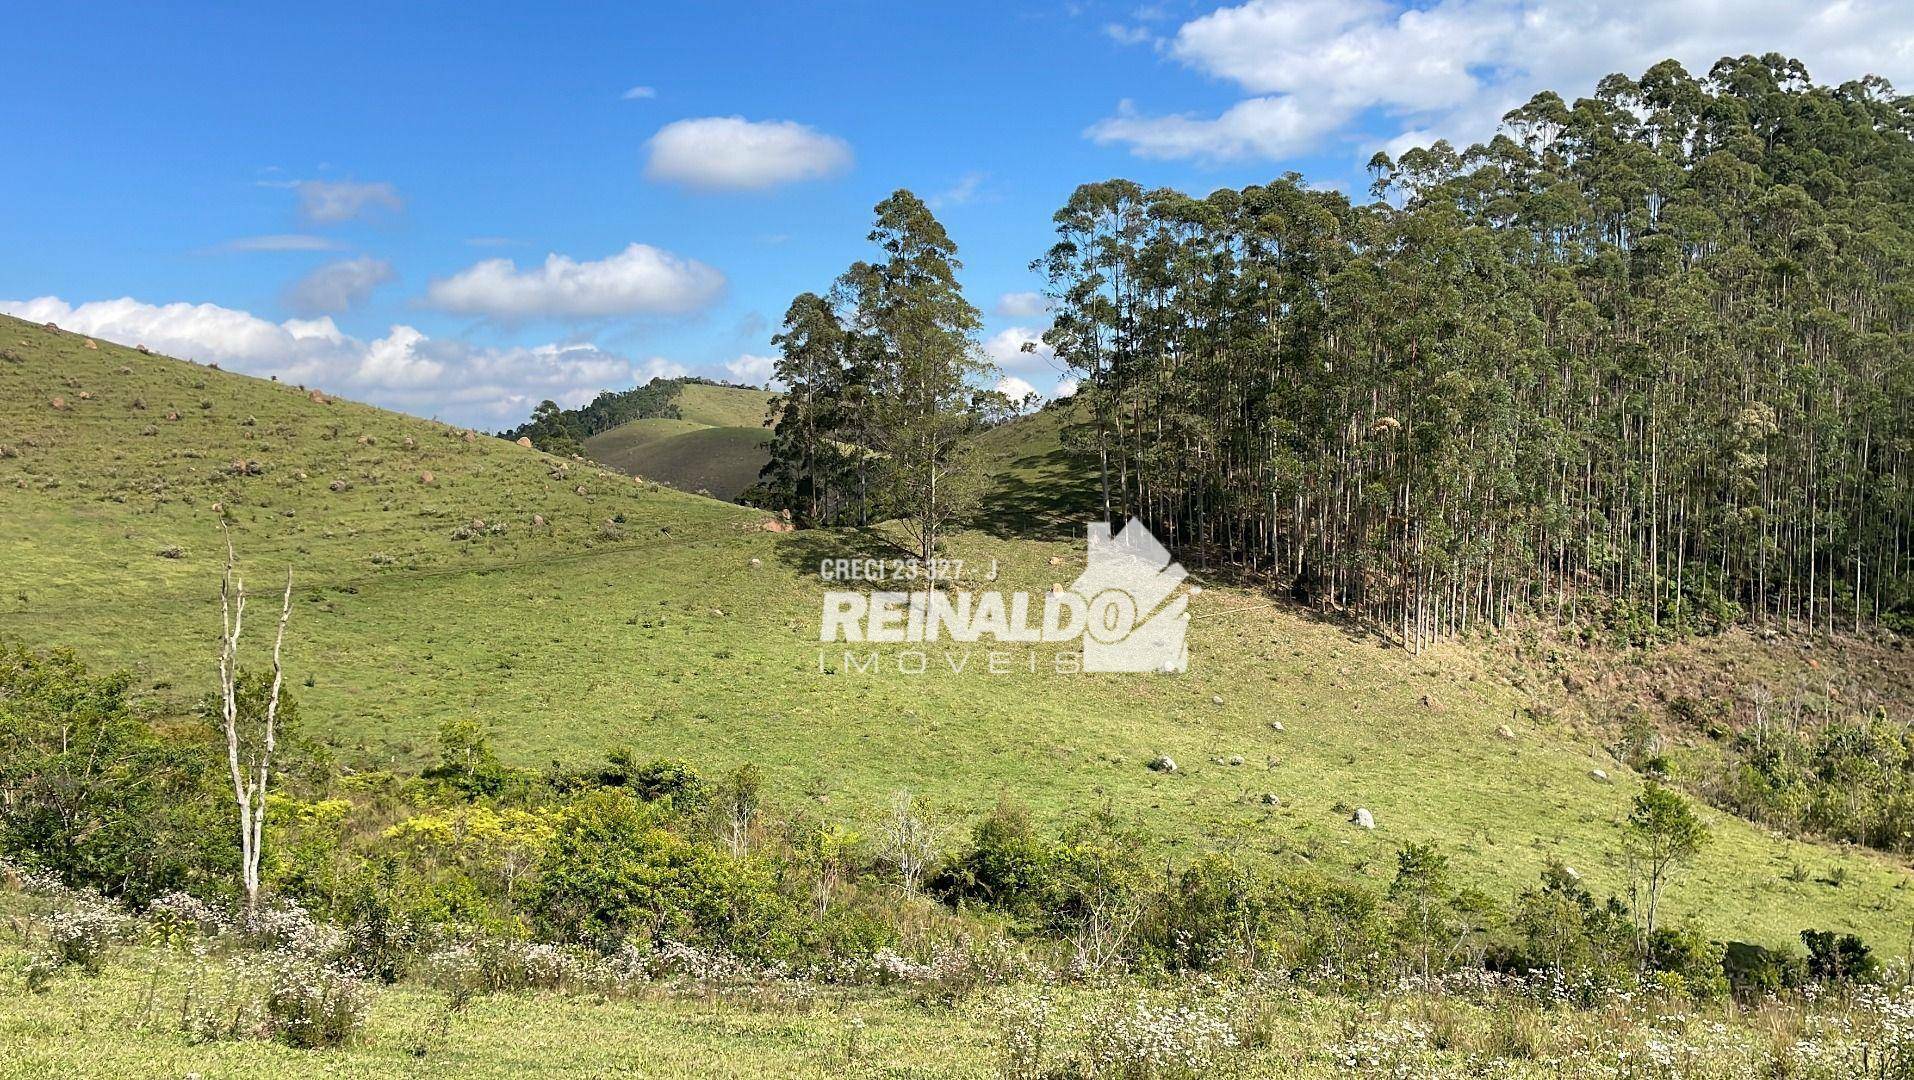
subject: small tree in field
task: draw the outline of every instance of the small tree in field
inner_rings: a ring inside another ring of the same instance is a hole
[[[236,556],[229,534],[227,538],[228,555],[221,584],[223,623],[219,661],[223,729],[227,745],[230,774],[239,815],[242,883],[249,915],[256,909],[260,884],[260,870],[268,785],[276,739],[283,680],[282,645],[291,610],[292,576],[289,568],[272,653],[272,680],[258,730],[241,731],[240,684],[238,651],[248,593],[236,569]]]
[[[944,831],[915,800],[909,790],[899,790],[893,798],[890,815],[882,829],[882,856],[897,867],[906,893],[916,893],[926,869],[940,856]]]
[[[1708,839],[1708,830],[1681,795],[1651,782],[1634,799],[1632,810],[1624,825],[1623,847],[1632,869],[1646,889],[1646,905],[1642,930],[1644,943],[1654,936],[1661,891],[1675,872],[1694,859]]]
[[[713,802],[715,822],[720,837],[734,858],[742,858],[749,852],[752,832],[761,804],[761,775],[754,765],[747,763],[740,766],[723,781]]]

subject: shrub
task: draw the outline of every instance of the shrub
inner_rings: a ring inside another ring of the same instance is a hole
[[[1752,996],[1770,994],[1799,985],[1806,977],[1806,965],[1799,956],[1746,942],[1732,941],[1725,944],[1722,961],[1724,975],[1734,993]]]
[[[1260,874],[1224,856],[1212,854],[1197,859],[1174,876],[1148,900],[1148,913],[1138,928],[1142,955],[1170,970],[1198,971],[1256,962],[1274,926],[1271,883]]]
[[[1719,995],[1729,989],[1723,968],[1724,946],[1709,940],[1698,926],[1687,925],[1677,928],[1660,927],[1655,930],[1648,943],[1648,963],[1654,971],[1674,977],[1664,983],[1690,997],[1700,999]]]
[[[948,899],[977,901],[1014,914],[1033,914],[1040,909],[1047,894],[1052,860],[1051,846],[1037,834],[1027,811],[1014,803],[1002,802],[973,827],[969,846],[955,855],[929,882],[931,891]]]
[[[361,979],[331,967],[289,957],[273,966],[266,998],[267,1031],[273,1039],[298,1048],[337,1047],[355,1039],[364,1026],[371,1000],[371,991]]]
[[[27,966],[28,988],[37,993],[45,989],[53,974],[64,968],[76,967],[88,975],[96,975],[102,970],[108,949],[118,941],[128,922],[125,916],[111,906],[96,900],[79,898],[71,906],[47,915],[44,921],[47,934],[46,951]]]
[[[1879,964],[1869,948],[1858,936],[1810,929],[1802,931],[1800,936],[1808,951],[1807,964],[1808,974],[1816,981],[1832,983],[1872,982],[1879,973]]]
[[[549,941],[581,943],[608,954],[629,943],[650,944],[668,940],[718,944],[746,958],[773,958],[789,952],[791,908],[750,865],[665,830],[660,810],[617,790],[598,790],[583,795],[565,809],[544,852],[537,881],[525,901],[535,930]]]
[[[1240,1044],[1231,1019],[1207,1005],[1192,1002],[1157,1004],[1140,995],[1129,1001],[1118,1001],[1101,1008],[1089,1019],[1082,1071],[1091,1076],[1140,1080],[1147,1078],[1202,1077],[1213,1075],[1225,1066],[1227,1054]]]

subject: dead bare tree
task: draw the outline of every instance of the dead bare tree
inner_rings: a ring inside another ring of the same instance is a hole
[[[222,700],[222,716],[232,782],[239,815],[242,870],[248,917],[256,910],[260,885],[260,870],[267,795],[283,681],[282,644],[290,613],[293,574],[289,568],[272,654],[272,678],[260,730],[249,739],[240,731],[240,697],[238,655],[247,592],[236,567],[236,555],[229,532],[226,537],[228,555],[221,585],[223,624],[219,662]]]
[[[906,892],[915,893],[925,870],[940,854],[944,828],[916,804],[909,790],[899,790],[893,797],[890,818],[885,822],[882,835],[883,856],[897,867]]]

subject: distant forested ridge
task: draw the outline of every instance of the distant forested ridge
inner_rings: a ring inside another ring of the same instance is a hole
[[[1371,161],[1378,202],[1362,206],[1295,176],[1199,199],[1118,180],[1081,186],[1055,218],[1059,240],[1040,261],[1057,315],[1045,341],[1078,372],[1109,516],[1137,515],[1180,546],[1291,583],[1298,596],[1381,626],[1412,647],[1537,605],[1647,636],[1749,619],[1820,631],[1913,620],[1909,474],[1914,392],[1914,104],[1878,79],[1816,87],[1800,63],[1774,55],[1722,60],[1701,80],[1670,60],[1635,80],[1613,75],[1572,105],[1550,92],[1509,113],[1494,141],[1458,152],[1445,143]]]

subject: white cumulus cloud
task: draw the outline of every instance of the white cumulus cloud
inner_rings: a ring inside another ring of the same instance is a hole
[[[994,388],[997,392],[1003,393],[1014,402],[1020,402],[1030,395],[1037,393],[1035,387],[1027,380],[1014,376],[1003,376],[996,384]]]
[[[630,101],[654,99],[658,94],[654,87],[639,85],[628,88],[621,96],[622,100]]]
[[[1044,329],[1012,325],[985,339],[983,343],[983,350],[987,357],[1001,368],[1021,370],[1037,370],[1049,365],[1054,359],[1054,350],[1041,340]]]
[[[771,381],[777,361],[777,357],[749,354],[743,354],[736,359],[725,363],[724,367],[735,382],[753,386],[767,386]]]
[[[1397,132],[1370,141],[1397,146],[1443,138],[1462,144],[1487,139],[1501,114],[1547,88],[1571,99],[1591,93],[1597,80],[1613,71],[1636,75],[1663,59],[1674,58],[1699,77],[1721,56],[1781,52],[1804,62],[1817,81],[1838,82],[1874,73],[1901,84],[1914,79],[1914,5],[1886,0],[1696,2],[1689,0],[1454,0],[1412,5],[1394,0],[1249,0],[1184,22],[1166,48],[1169,56],[1198,72],[1236,84],[1247,97],[1218,115],[1145,115],[1129,104],[1085,133],[1095,141],[1128,145],[1138,155],[1214,161],[1279,158],[1317,148],[1333,132],[1376,122]]]
[[[231,370],[321,388],[396,409],[482,427],[503,427],[522,419],[538,401],[549,398],[571,408],[590,400],[599,390],[633,386],[657,376],[673,377],[687,373],[683,366],[660,358],[636,360],[610,353],[588,342],[553,343],[527,347],[486,347],[452,339],[434,339],[411,326],[393,325],[384,336],[368,341],[343,333],[329,317],[278,323],[213,304],[148,304],[129,298],[72,305],[54,296],[24,301],[0,301],[0,311],[35,322],[53,321],[69,330],[128,345],[143,344],[159,353],[214,363]]]
[[[1007,292],[1000,296],[995,306],[995,314],[1007,318],[1029,319],[1043,316],[1048,311],[1048,302],[1042,294],[1034,291]]]
[[[1251,158],[1278,158],[1310,148],[1318,138],[1347,119],[1347,114],[1308,109],[1292,97],[1261,97],[1241,101],[1213,119],[1186,114],[1151,116],[1141,114],[1130,100],[1120,101],[1116,115],[1100,120],[1085,132],[1097,144],[1125,143],[1136,156],[1164,159],[1184,158],[1220,162]]]
[[[791,182],[818,179],[838,175],[851,168],[852,152],[846,141],[793,121],[748,121],[740,116],[685,119],[666,125],[649,140],[646,177],[702,190],[760,190]]]
[[[358,305],[379,286],[395,280],[397,274],[389,262],[369,256],[339,260],[315,268],[288,287],[285,300],[290,309],[303,315],[312,315],[344,312]]]
[[[725,277],[711,266],[636,242],[615,255],[596,261],[579,261],[563,254],[549,254],[543,264],[520,270],[509,257],[484,260],[448,278],[433,281],[427,288],[426,303],[440,310],[507,321],[538,318],[587,319],[639,314],[682,314],[702,308],[715,300],[724,288]]]

